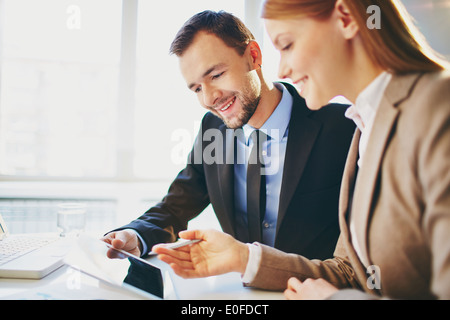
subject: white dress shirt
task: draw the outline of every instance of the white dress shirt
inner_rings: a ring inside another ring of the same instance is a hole
[[[346,117],[353,120],[361,132],[361,135],[359,145],[359,155],[358,166],[361,167],[363,165],[364,155],[373,125],[374,119],[384,93],[393,75],[387,72],[383,72],[362,91],[358,96],[354,105],[350,106],[347,110],[345,114]],[[249,252],[249,257],[245,273],[242,277],[242,283],[250,283],[254,278],[258,270],[261,258],[261,247],[253,244],[248,244]],[[351,218],[350,225],[350,230],[352,238],[352,243],[358,255],[361,257],[360,252],[360,248],[356,240],[355,233],[354,224]]]
[[[364,155],[372,128],[375,116],[382,99],[384,92],[392,77],[391,73],[383,72],[367,87],[360,93],[356,100],[356,103],[348,108],[345,114],[346,117],[354,121],[361,132],[359,147],[359,155],[358,166],[361,167]]]

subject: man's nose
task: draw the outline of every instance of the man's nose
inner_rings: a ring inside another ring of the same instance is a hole
[[[213,86],[204,86],[203,89],[203,101],[205,106],[210,107],[216,107],[217,102],[219,101],[222,95],[220,90],[217,88]]]

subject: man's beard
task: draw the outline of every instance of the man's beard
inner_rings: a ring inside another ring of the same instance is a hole
[[[222,117],[221,114],[212,109],[213,113],[221,119],[229,129],[237,129],[243,126],[248,123],[248,122],[255,112],[259,104],[260,100],[260,96],[255,97],[253,98],[245,97],[241,95],[236,95],[236,101],[238,100],[241,102],[242,108],[241,112],[237,116],[230,119]]]

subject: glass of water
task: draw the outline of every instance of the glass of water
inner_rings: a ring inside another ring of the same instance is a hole
[[[82,203],[62,203],[58,205],[57,218],[57,226],[60,233],[60,237],[77,237],[80,233],[84,231],[85,226],[86,222],[86,204]]]

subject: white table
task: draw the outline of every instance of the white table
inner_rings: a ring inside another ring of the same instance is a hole
[[[40,280],[10,279],[0,278],[0,299],[59,299],[77,300],[96,299],[141,299],[141,297],[122,289],[118,289],[65,265]],[[198,279],[184,279],[176,276],[168,266],[153,256],[147,260],[159,267],[166,277],[169,273],[176,295],[169,296],[170,299],[193,300],[276,300],[283,299],[283,293],[260,290],[243,286],[238,273],[232,273],[213,277]]]

